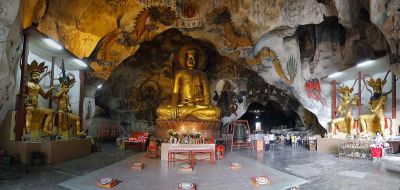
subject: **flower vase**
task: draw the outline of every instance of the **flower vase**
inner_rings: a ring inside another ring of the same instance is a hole
[[[170,136],[169,143],[173,143],[174,141],[174,137],[172,136]]]

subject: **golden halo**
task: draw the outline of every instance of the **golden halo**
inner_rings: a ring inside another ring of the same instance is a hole
[[[180,48],[175,55],[176,62],[177,60],[181,69],[182,69],[186,67],[185,60],[185,58],[187,50],[194,49],[196,50],[197,54],[197,61],[196,66],[195,68],[199,70],[203,70],[205,67],[206,58],[204,50],[201,46],[191,43],[187,43],[180,47]]]

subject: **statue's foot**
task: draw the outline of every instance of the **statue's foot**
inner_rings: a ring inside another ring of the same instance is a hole
[[[47,136],[53,135],[52,131],[46,129],[42,131],[45,132],[43,133]]]
[[[22,136],[22,140],[25,141],[32,141],[32,137],[31,134],[27,133],[26,133]]]
[[[87,134],[83,131],[81,131],[76,133],[78,134],[76,135],[81,136],[86,136]]]

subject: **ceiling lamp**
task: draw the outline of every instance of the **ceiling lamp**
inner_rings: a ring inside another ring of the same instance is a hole
[[[97,86],[97,89],[101,89],[102,88],[102,84],[101,84]]]
[[[356,68],[357,67],[365,67],[373,64],[376,62],[373,60],[367,60],[369,61],[365,61],[361,63],[357,64]]]
[[[342,76],[342,72],[336,72],[328,76],[328,78],[335,78],[340,76],[341,74]]]
[[[49,38],[43,39],[43,41],[49,46],[57,50],[62,50],[63,48],[62,46],[53,40]]]
[[[82,61],[83,60],[78,59],[74,59],[75,62],[78,66],[83,67],[87,67],[87,64]]]

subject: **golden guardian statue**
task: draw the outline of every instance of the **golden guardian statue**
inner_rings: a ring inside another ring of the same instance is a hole
[[[350,134],[352,135],[356,134],[356,130],[353,129],[354,123],[354,118],[352,115],[352,106],[354,106],[358,105],[358,96],[354,95],[352,99],[351,97],[351,93],[352,93],[354,89],[347,86],[343,86],[338,89],[339,92],[342,96],[342,101],[338,107],[337,109],[337,113],[338,113],[340,117],[333,119],[331,123],[331,133],[335,138],[335,136],[339,137],[345,137]]]
[[[64,76],[59,78],[60,84],[60,88],[59,90],[53,98],[58,100],[57,119],[58,119],[57,126],[58,130],[58,134],[64,136],[62,137],[68,138],[68,133],[71,123],[74,127],[74,131],[77,136],[84,136],[86,135],[84,131],[82,131],[80,118],[79,116],[72,113],[71,109],[70,98],[68,94],[70,89],[71,88],[72,88],[75,83],[75,78],[72,74],[68,74],[68,76]],[[67,134],[63,134],[66,132]]]
[[[369,100],[368,107],[371,113],[369,114],[359,116],[359,124],[361,128],[360,135],[365,135],[368,133],[369,136],[373,136],[379,131],[384,136],[382,137],[387,137],[390,133],[390,128],[387,127],[387,124],[391,123],[390,119],[386,118],[384,114],[385,105],[386,101],[386,96],[391,92],[383,93],[382,89],[386,82],[386,80],[381,80],[381,78],[375,79],[371,78],[367,83],[368,86],[372,87],[373,93]]]
[[[46,64],[43,62],[39,64],[35,59],[28,67],[27,69],[29,76],[29,80],[26,84],[27,92],[25,96],[26,113],[25,124],[25,134],[30,135],[35,139],[40,138],[40,130],[42,129],[44,134],[48,135],[52,133],[50,129],[52,125],[53,117],[53,110],[45,108],[39,108],[38,106],[39,100],[38,96],[39,94],[45,98],[50,97],[54,88],[50,87],[48,91],[46,92],[42,89],[39,83],[40,81],[40,76],[48,67],[43,65]]]

